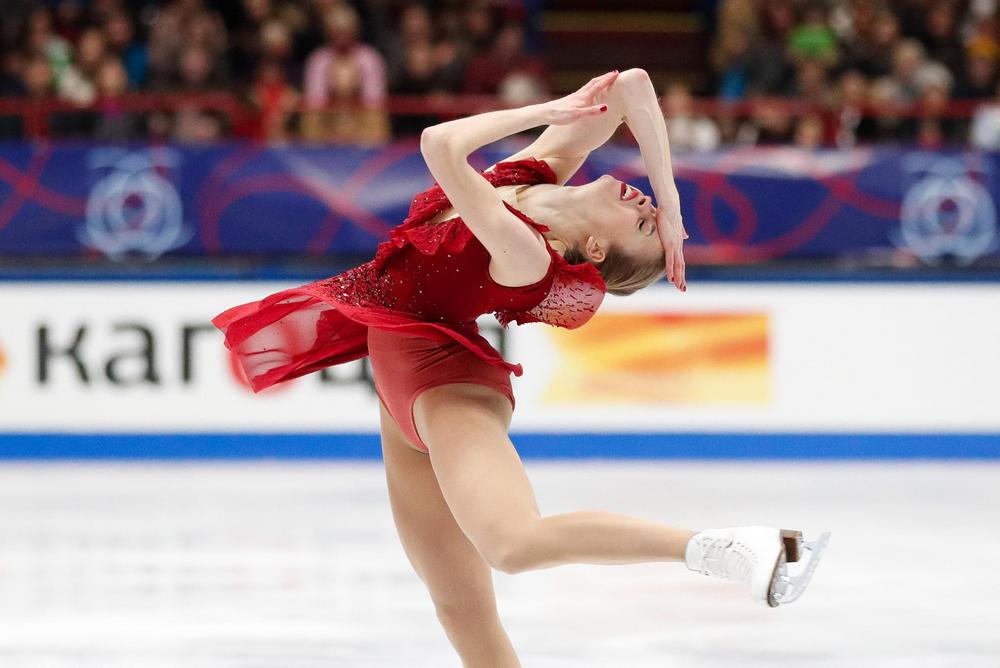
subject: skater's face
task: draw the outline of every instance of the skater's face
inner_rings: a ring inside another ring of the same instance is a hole
[[[583,212],[585,229],[590,237],[584,250],[589,259],[600,263],[602,253],[612,246],[639,262],[656,262],[663,254],[663,249],[657,233],[656,211],[651,198],[638,189],[607,174],[594,181],[578,188],[584,202]]]

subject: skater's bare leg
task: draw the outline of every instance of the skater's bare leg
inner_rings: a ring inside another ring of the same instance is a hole
[[[418,431],[430,450],[431,463],[444,497],[460,527],[491,566],[508,573],[572,563],[614,564],[684,560],[685,547],[694,532],[606,511],[584,511],[541,517],[529,482],[520,459],[507,434],[511,413],[510,402],[500,393],[483,385],[455,384],[437,387],[420,394],[413,408]]]
[[[427,456],[412,449],[396,423],[382,407],[381,421],[382,443],[390,501],[396,526],[405,551],[416,572],[428,588],[439,618],[451,643],[458,652],[465,668],[512,668],[520,666],[512,645],[498,617],[490,568],[458,526],[442,496]]]

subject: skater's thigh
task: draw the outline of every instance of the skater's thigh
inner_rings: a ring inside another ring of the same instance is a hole
[[[457,524],[442,496],[428,457],[410,446],[398,425],[385,409],[381,406],[382,447],[391,506],[396,527],[406,554],[418,575],[428,588],[439,613],[449,610],[459,610],[474,615],[477,607],[489,612],[495,609],[494,594],[490,568]]]
[[[439,386],[422,393],[414,404],[414,419],[422,439],[428,445],[431,463],[443,495],[460,527],[481,550],[497,540],[503,541],[510,533],[518,531],[540,515],[534,493],[519,456],[507,433],[512,411],[510,400],[495,389],[481,385],[461,383]]]

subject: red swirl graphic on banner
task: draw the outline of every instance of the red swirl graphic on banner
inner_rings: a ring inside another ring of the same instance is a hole
[[[219,230],[222,218],[228,208],[246,197],[266,193],[294,193],[315,199],[330,209],[307,244],[307,254],[318,255],[327,251],[345,219],[370,233],[377,239],[384,239],[393,225],[359,204],[355,196],[370,182],[401,160],[412,155],[417,150],[415,141],[402,141],[375,152],[358,166],[345,182],[339,185],[326,181],[322,192],[298,176],[287,174],[258,174],[241,178],[233,176],[260,151],[249,150],[237,152],[223,160],[209,176],[196,198],[201,212],[201,233],[205,249],[210,252],[220,252],[222,248]]]
[[[851,208],[869,215],[896,221],[900,212],[900,202],[876,197],[859,189],[858,183],[864,164],[853,166],[848,173],[828,174],[809,161],[801,163],[802,176],[825,189],[826,195],[811,213],[801,217],[797,225],[770,239],[752,239],[759,228],[757,213],[749,197],[729,180],[740,173],[736,170],[749,165],[767,165],[753,159],[753,149],[746,151],[734,151],[725,155],[709,169],[678,168],[676,175],[695,185],[694,220],[685,219],[686,227],[708,242],[716,260],[731,261],[758,261],[782,256],[801,247],[817,237],[844,208]],[[714,209],[716,200],[726,206],[735,217],[736,224],[730,233],[721,232]]]
[[[85,200],[68,196],[53,190],[41,184],[40,179],[51,153],[47,145],[40,145],[32,154],[28,167],[24,171],[4,160],[0,159],[0,181],[9,184],[12,191],[0,206],[0,230],[4,227],[20,212],[24,205],[30,202],[56,212],[68,215],[83,215],[86,207]]]

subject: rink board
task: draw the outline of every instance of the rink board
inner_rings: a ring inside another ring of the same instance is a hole
[[[596,318],[575,332],[536,325],[501,330],[489,316],[481,321],[483,332],[509,360],[523,363],[525,375],[513,381],[518,404],[512,431],[526,456],[801,457],[1000,457],[1000,284],[702,283],[683,295],[662,286],[626,299],[609,297]],[[208,320],[223,309],[291,286],[283,282],[19,282],[4,284],[0,302],[0,457],[377,457],[377,403],[366,362],[359,361],[288,383],[256,396],[250,392]]]

